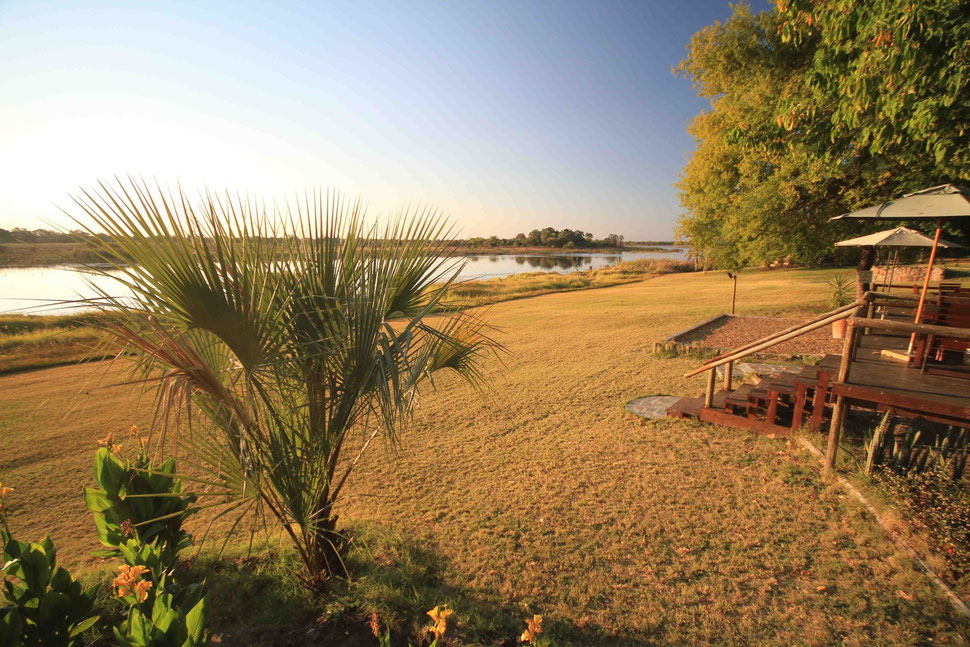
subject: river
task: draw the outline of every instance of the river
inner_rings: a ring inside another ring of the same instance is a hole
[[[0,313],[47,314],[66,314],[84,309],[72,301],[95,295],[88,282],[93,280],[100,287],[117,296],[124,296],[128,291],[116,281],[107,277],[85,275],[77,266],[54,266],[0,269]],[[684,260],[686,248],[671,248],[671,251],[626,251],[618,253],[579,253],[539,255],[488,255],[468,256],[458,280],[482,280],[529,272],[547,272],[566,273],[604,267],[623,261],[646,259]]]

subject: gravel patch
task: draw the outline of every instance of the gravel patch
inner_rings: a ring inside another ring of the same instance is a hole
[[[722,318],[676,339],[681,343],[690,343],[707,347],[726,350],[733,349],[806,321],[807,319],[743,316]],[[766,352],[774,354],[795,355],[816,355],[837,354],[841,352],[843,341],[832,339],[830,326],[825,326],[801,336],[769,348]]]

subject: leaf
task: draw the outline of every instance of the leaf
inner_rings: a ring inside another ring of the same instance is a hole
[[[111,503],[106,495],[103,491],[98,489],[85,487],[83,497],[86,507],[93,512],[103,512],[111,507]]]
[[[19,611],[16,606],[10,605],[4,607],[0,607],[0,644],[11,647],[21,647],[22,643],[21,637],[23,621]]]
[[[73,638],[83,633],[95,625],[101,616],[93,616],[82,621],[74,625],[70,632],[69,636]]]
[[[192,646],[204,644],[205,630],[208,614],[206,597],[202,597],[199,601],[186,615],[185,621],[188,634],[187,644]]]

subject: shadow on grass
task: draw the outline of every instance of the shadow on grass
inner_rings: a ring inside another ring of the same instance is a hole
[[[544,613],[540,608],[526,610],[505,600],[499,591],[473,589],[449,582],[449,563],[428,543],[394,530],[372,526],[358,527],[358,541],[346,560],[351,576],[348,581],[334,581],[324,595],[313,598],[303,587],[298,577],[303,568],[294,551],[264,548],[248,556],[201,557],[192,568],[194,578],[206,578],[210,594],[210,628],[225,645],[253,645],[278,646],[331,645],[335,647],[377,646],[369,627],[370,614],[377,612],[382,627],[390,627],[394,646],[426,645],[430,642],[428,610],[445,604],[455,612],[449,619],[446,645],[480,645],[500,647],[521,645],[518,639],[532,613]],[[545,633],[558,645],[643,645],[645,637],[619,636],[603,632],[595,627],[577,627],[570,618],[544,616]]]

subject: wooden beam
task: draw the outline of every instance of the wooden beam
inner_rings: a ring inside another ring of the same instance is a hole
[[[723,367],[725,368],[723,386],[725,390],[730,392],[732,389],[733,367],[733,362],[729,362]]]
[[[924,334],[931,334],[941,337],[970,340],[970,329],[927,324],[915,324],[896,321],[853,317],[849,319],[849,325],[863,326],[870,328],[898,332]]]

